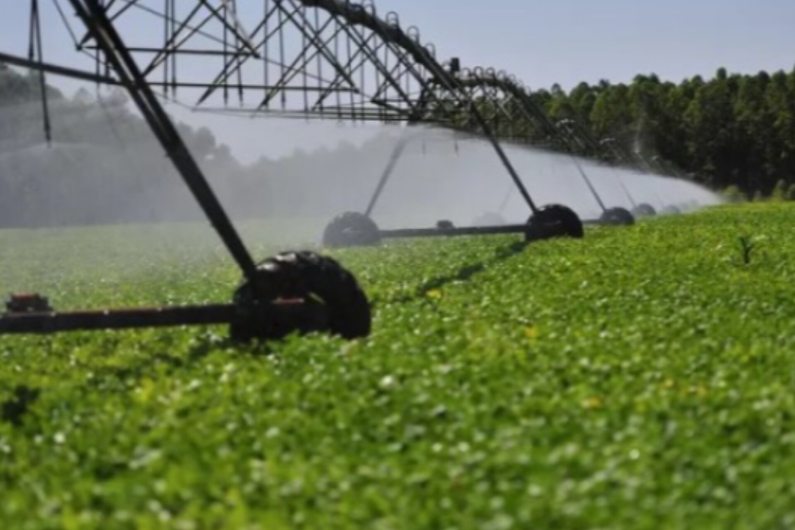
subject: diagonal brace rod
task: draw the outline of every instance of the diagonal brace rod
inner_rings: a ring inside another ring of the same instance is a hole
[[[145,80],[138,66],[98,0],[69,0],[75,10],[105,56],[107,61],[117,74],[152,130],[172,160],[176,168],[247,279],[257,285],[256,265],[235,228],[169,117]]]

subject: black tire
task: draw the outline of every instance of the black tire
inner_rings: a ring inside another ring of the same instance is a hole
[[[635,218],[648,217],[652,217],[658,214],[657,213],[653,206],[647,203],[641,203],[634,208],[632,212]]]
[[[667,206],[661,210],[661,215],[676,215],[681,214],[681,210],[676,206],[674,205],[670,205],[668,206]]]
[[[525,240],[529,242],[559,237],[584,238],[584,228],[582,222],[577,214],[570,208],[563,205],[554,204],[542,207],[528,219],[527,226],[525,233]]]
[[[503,226],[507,224],[504,218],[500,214],[492,212],[488,212],[474,220],[474,226],[482,227],[497,226]]]
[[[325,229],[323,237],[323,245],[330,248],[341,248],[357,246],[371,246],[378,245],[381,241],[379,229],[375,222],[366,215],[356,212],[346,212],[333,219]]]
[[[605,224],[629,226],[635,224],[635,219],[631,212],[624,208],[620,207],[606,209],[603,213],[600,220]]]
[[[371,330],[371,311],[369,301],[353,275],[332,258],[312,252],[283,252],[257,265],[261,291],[256,294],[249,282],[245,282],[235,291],[233,304],[239,309],[239,316],[230,326],[230,334],[233,340],[248,342],[255,339],[279,339],[294,331],[300,331],[300,322],[273,323],[274,310],[270,303],[280,298],[300,298],[324,305],[325,321],[330,334],[352,339],[368,336]]]
[[[453,225],[452,221],[446,220],[441,220],[437,222],[436,227],[439,230],[451,230],[455,228],[454,223]]]

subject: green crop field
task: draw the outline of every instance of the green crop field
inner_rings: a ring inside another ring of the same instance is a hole
[[[356,274],[374,304],[373,335],[352,343],[317,335],[247,348],[226,343],[223,328],[195,328],[0,338],[0,524],[1,528],[346,529],[440,529],[795,528],[795,206],[769,204],[715,208],[692,215],[650,220],[629,228],[589,229],[584,240],[546,241],[521,249],[512,236],[396,242],[380,248],[338,251],[331,254]],[[209,231],[186,227],[116,227],[0,232],[0,290],[39,290],[58,308],[227,301],[240,275]],[[744,237],[754,245],[745,257],[739,239]]]

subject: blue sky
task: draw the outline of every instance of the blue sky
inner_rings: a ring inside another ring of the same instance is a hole
[[[530,85],[547,87],[556,82],[568,88],[581,81],[595,82],[602,78],[626,82],[639,72],[656,72],[661,78],[676,80],[697,74],[711,76],[720,65],[732,71],[755,72],[761,69],[792,69],[795,65],[795,1],[785,0],[488,0],[377,0],[378,9],[399,11],[403,24],[416,24],[422,29],[423,37],[434,42],[442,56],[458,55],[470,62],[492,65],[513,72]]]
[[[795,64],[795,0],[669,0],[665,2],[632,0],[375,0],[380,15],[392,10],[398,12],[403,26],[415,25],[420,28],[423,40],[433,42],[440,57],[460,56],[464,64],[490,66],[511,72],[533,88],[548,87],[556,82],[569,89],[582,80],[593,83],[603,78],[615,82],[628,81],[638,73],[657,73],[661,78],[676,81],[697,74],[710,78],[718,67],[724,66],[730,71],[752,73],[761,70],[791,70]],[[0,50],[25,53],[27,39],[26,14],[30,3],[22,0],[6,0],[0,23]],[[48,60],[71,62],[76,55],[66,41],[50,0],[40,0],[45,11]],[[220,138],[228,142],[246,159],[256,154],[244,140],[251,135],[244,127],[223,128],[210,120]],[[291,134],[270,143],[268,155],[289,153]],[[248,14],[262,11],[260,0],[239,0],[244,25]],[[302,136],[313,145],[330,135],[317,131]],[[152,28],[140,27],[135,31],[146,32]]]

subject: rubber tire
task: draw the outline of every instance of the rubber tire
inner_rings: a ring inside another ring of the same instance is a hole
[[[504,218],[500,214],[492,212],[488,212],[477,218],[474,222],[474,226],[482,227],[495,226],[503,226],[507,224]]]
[[[374,246],[379,244],[381,240],[378,226],[372,219],[365,215],[357,212],[346,212],[333,219],[325,229],[323,237],[323,245],[329,248],[341,248],[357,246]]]
[[[657,215],[657,213],[653,206],[647,203],[642,203],[633,208],[632,213],[635,218],[648,217],[652,217]]]
[[[682,213],[680,209],[676,206],[672,205],[668,205],[670,206],[667,206],[661,210],[661,215],[677,215]]]
[[[258,276],[265,291],[257,300],[249,282],[245,282],[235,291],[233,303],[248,316],[230,324],[230,334],[233,340],[249,342],[254,339],[270,339],[282,337],[263,336],[263,328],[257,323],[257,307],[279,298],[312,297],[319,300],[327,306],[329,333],[349,340],[369,336],[371,329],[371,308],[366,295],[353,275],[332,258],[308,251],[280,253],[260,263],[257,267]]]
[[[584,229],[583,224],[578,215],[570,208],[566,206],[558,204],[554,204],[541,207],[528,220],[525,232],[525,241],[530,242],[559,237],[584,238]]]
[[[605,210],[603,213],[600,220],[606,224],[624,226],[630,226],[635,224],[635,219],[630,211],[622,207],[616,207]]]
[[[451,230],[455,228],[454,223],[453,225],[452,221],[446,220],[441,220],[437,222],[436,227],[439,230]]]

